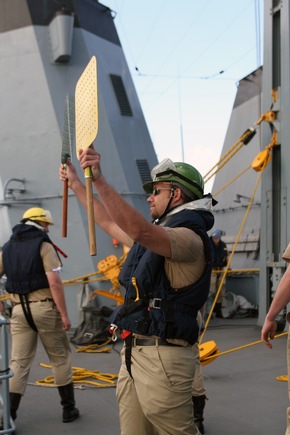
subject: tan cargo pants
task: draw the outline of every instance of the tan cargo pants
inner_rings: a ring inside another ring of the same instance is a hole
[[[34,321],[39,332],[35,332],[28,324],[24,315],[21,304],[18,304],[13,307],[12,316],[10,322],[10,327],[12,339],[12,343],[10,365],[14,375],[9,381],[10,392],[16,393],[24,395],[30,371],[36,351],[38,338],[38,335],[45,349],[51,364],[56,384],[60,386],[72,382],[71,358],[71,351],[66,332],[62,328],[61,316],[52,301],[39,302],[30,303],[30,307]]]
[[[126,368],[124,347],[121,353],[121,365],[116,392],[119,406],[121,435],[195,435],[200,433],[193,422],[192,383],[194,376],[196,354],[192,347],[166,346],[134,346],[132,350],[131,363],[132,379]]]

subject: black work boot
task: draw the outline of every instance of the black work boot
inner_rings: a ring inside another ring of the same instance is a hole
[[[215,308],[216,317],[219,318],[223,318],[222,312],[221,309],[222,304],[220,303],[216,303]]]
[[[75,420],[79,417],[79,411],[75,406],[74,392],[73,383],[71,383],[66,385],[58,387],[58,389],[61,399],[61,404],[63,407],[63,422],[71,422]]]
[[[22,396],[23,395],[21,395],[17,393],[10,393],[10,413],[13,420],[16,420],[17,415],[17,411],[19,407]]]
[[[21,394],[15,393],[10,393],[10,412],[11,418],[15,421],[17,417],[17,411],[19,407],[22,396]],[[1,417],[0,426],[0,430],[3,430],[4,425],[3,420],[3,416]],[[15,431],[14,431],[10,433],[13,435],[15,435]]]
[[[194,411],[194,422],[195,424],[198,428],[201,434],[204,434],[204,427],[203,423],[204,419],[203,416],[204,406],[205,408],[206,395],[201,395],[203,396],[192,396],[193,405]]]

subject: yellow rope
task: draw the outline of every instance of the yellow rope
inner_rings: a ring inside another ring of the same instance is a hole
[[[273,122],[275,118],[275,114],[273,111],[269,111],[262,114],[252,127],[245,131],[244,133],[233,145],[220,159],[203,177],[205,183],[208,181],[231,159],[245,144],[244,142],[248,139],[251,140],[250,136],[262,122],[262,121]],[[215,167],[217,169],[214,171]]]
[[[264,170],[270,160],[265,159],[261,168],[261,170],[259,169],[260,174],[258,178],[251,197],[244,217],[238,234],[234,245],[227,265],[224,271],[222,271],[222,278],[211,308],[204,326],[204,329],[201,335],[200,339],[200,343],[201,343],[205,334],[215,306],[215,305],[220,293],[231,263],[234,254],[242,232],[244,226],[251,207],[259,184]],[[256,125],[264,120],[271,122],[275,118],[275,114],[271,111],[263,114],[260,118]],[[266,150],[271,151],[273,147],[277,146],[277,134],[274,130],[271,140],[270,144],[265,147]],[[244,137],[247,131],[240,140],[245,140]],[[234,146],[238,143],[237,142]]]
[[[226,271],[227,274],[236,274],[240,273],[244,274],[247,273],[251,274],[255,273],[259,273],[260,269],[231,269]],[[222,271],[213,269],[212,272],[214,274],[219,273]]]
[[[240,143],[237,149],[232,151],[232,153],[228,156],[225,159],[225,156],[220,160],[216,166],[218,165],[217,169],[207,178],[204,175],[204,183],[207,183],[216,173],[220,171],[231,158],[244,146],[244,142]],[[221,161],[224,160],[223,162]]]
[[[220,189],[217,192],[213,193],[213,197],[215,197],[220,193],[227,187],[232,183],[235,181],[247,171],[251,168],[251,166],[250,164],[247,168],[242,171],[236,176],[234,177]]]
[[[262,170],[261,170],[255,186],[251,197],[245,214],[236,239],[233,249],[231,253],[226,267],[224,271],[222,271],[222,278],[218,289],[216,294],[211,308],[204,326],[204,329],[201,335],[200,339],[200,343],[202,343],[203,338],[205,334],[212,315],[215,305],[221,291],[224,282],[232,260],[234,254],[241,235],[244,226],[250,210],[252,204],[257,190],[265,167],[266,162],[265,160]]]
[[[210,356],[203,358],[204,362],[206,360],[214,359],[220,356],[228,354],[239,350],[243,349],[259,344],[263,343],[262,340],[261,340],[246,344],[248,345],[243,345],[236,348],[231,349],[226,351],[217,353],[211,356]],[[287,335],[288,333],[289,332],[284,332],[282,333],[277,335],[272,339],[276,339]]]
[[[288,382],[288,375],[280,375],[282,376],[278,376],[277,375],[276,380],[287,382]]]
[[[98,345],[96,344],[91,344],[93,345],[89,345],[82,347],[78,348],[76,351],[76,353],[84,352],[85,353],[107,353],[111,352],[111,348],[109,348],[99,349]]]
[[[103,272],[99,270],[96,271],[85,275],[83,275],[67,280],[63,280],[62,282],[64,286],[70,285],[83,284],[99,281],[107,281],[109,280],[105,277]],[[118,266],[122,266],[126,258],[126,255],[122,255],[118,260]],[[89,280],[88,278],[92,277],[97,275],[102,275],[101,277]],[[110,268],[112,269],[116,266],[115,265]]]
[[[79,278],[71,278],[73,279],[63,281],[63,285],[65,286],[74,285],[87,284],[99,281],[108,281],[106,278],[102,277],[99,278],[91,279],[84,278],[86,279],[80,281]]]
[[[247,138],[249,134],[248,131],[250,130],[247,130],[232,146],[220,159],[203,177],[206,183],[216,172],[218,172],[220,164],[225,160],[227,161],[229,160],[229,156],[232,155],[236,154],[236,148],[239,147],[238,150],[243,146],[243,141]],[[210,175],[210,174],[216,167],[217,169],[214,173]]]
[[[92,370],[84,368],[76,367],[72,367],[72,378],[74,384],[91,385],[91,386],[104,388],[109,387],[115,387],[116,385],[114,381],[118,378],[117,374],[100,373],[100,372],[96,370]],[[93,353],[110,352],[111,348],[103,347],[112,342],[111,338],[105,342],[101,344],[94,344],[81,347],[76,350],[76,352],[84,352]],[[54,382],[54,377],[55,376],[51,375],[43,379],[35,381],[35,385],[49,387],[58,387]],[[40,363],[40,367],[49,368],[51,369],[51,365]],[[91,379],[95,379],[102,382],[97,382]]]
[[[259,269],[232,269],[225,272],[228,274],[243,273],[250,273],[248,274],[255,273],[259,273]],[[1,295],[0,296],[0,301],[6,301],[11,299],[11,295],[6,293]],[[102,291],[102,295],[105,295],[105,292],[106,292],[109,294],[110,294],[110,290],[106,291]],[[92,290],[92,293],[96,293],[99,292],[98,290]],[[216,271],[214,270],[211,272],[216,273],[220,273],[220,271]],[[85,283],[91,282],[86,280],[82,282]],[[118,297],[118,295],[116,295],[116,300]],[[74,280],[69,280],[72,281]]]
[[[112,339],[110,338],[105,342],[101,344],[92,344],[80,347],[76,349],[77,354],[78,353],[80,352],[93,353],[106,353],[111,351],[111,348],[106,348],[100,349],[104,346],[110,343],[112,343]]]
[[[116,380],[119,376],[117,374],[101,373],[98,371],[84,368],[76,367],[72,367],[72,372],[73,370],[72,376],[74,384],[88,385],[95,387],[106,388],[116,387]],[[49,387],[58,387],[54,382],[54,376],[52,375],[37,381],[36,380],[35,385]],[[51,366],[47,364],[40,363],[40,366],[46,368],[51,368]],[[97,380],[95,381],[91,379]]]
[[[12,299],[11,298],[10,294],[3,294],[1,295],[0,296],[0,301],[4,301]]]

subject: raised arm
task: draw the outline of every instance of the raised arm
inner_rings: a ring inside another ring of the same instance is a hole
[[[98,193],[101,200],[111,221],[114,221],[131,239],[140,243],[147,248],[165,257],[171,257],[171,250],[169,238],[165,229],[159,226],[152,224],[146,219],[135,209],[121,197],[109,183],[105,179],[102,174],[100,164],[100,154],[91,147],[80,153],[80,163],[83,170],[90,165],[92,170],[94,187]]]

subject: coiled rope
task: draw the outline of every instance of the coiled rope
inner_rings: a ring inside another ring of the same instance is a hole
[[[77,367],[72,367],[72,377],[74,385],[79,385],[79,389],[84,389],[88,386],[92,387],[105,388],[109,388],[116,387],[117,374],[101,373],[97,370],[90,369]],[[30,385],[35,385],[45,387],[50,387],[56,388],[57,386],[54,382],[54,376],[52,375],[37,381],[33,384],[30,383]],[[51,365],[40,363],[41,368],[42,367],[51,369]]]

